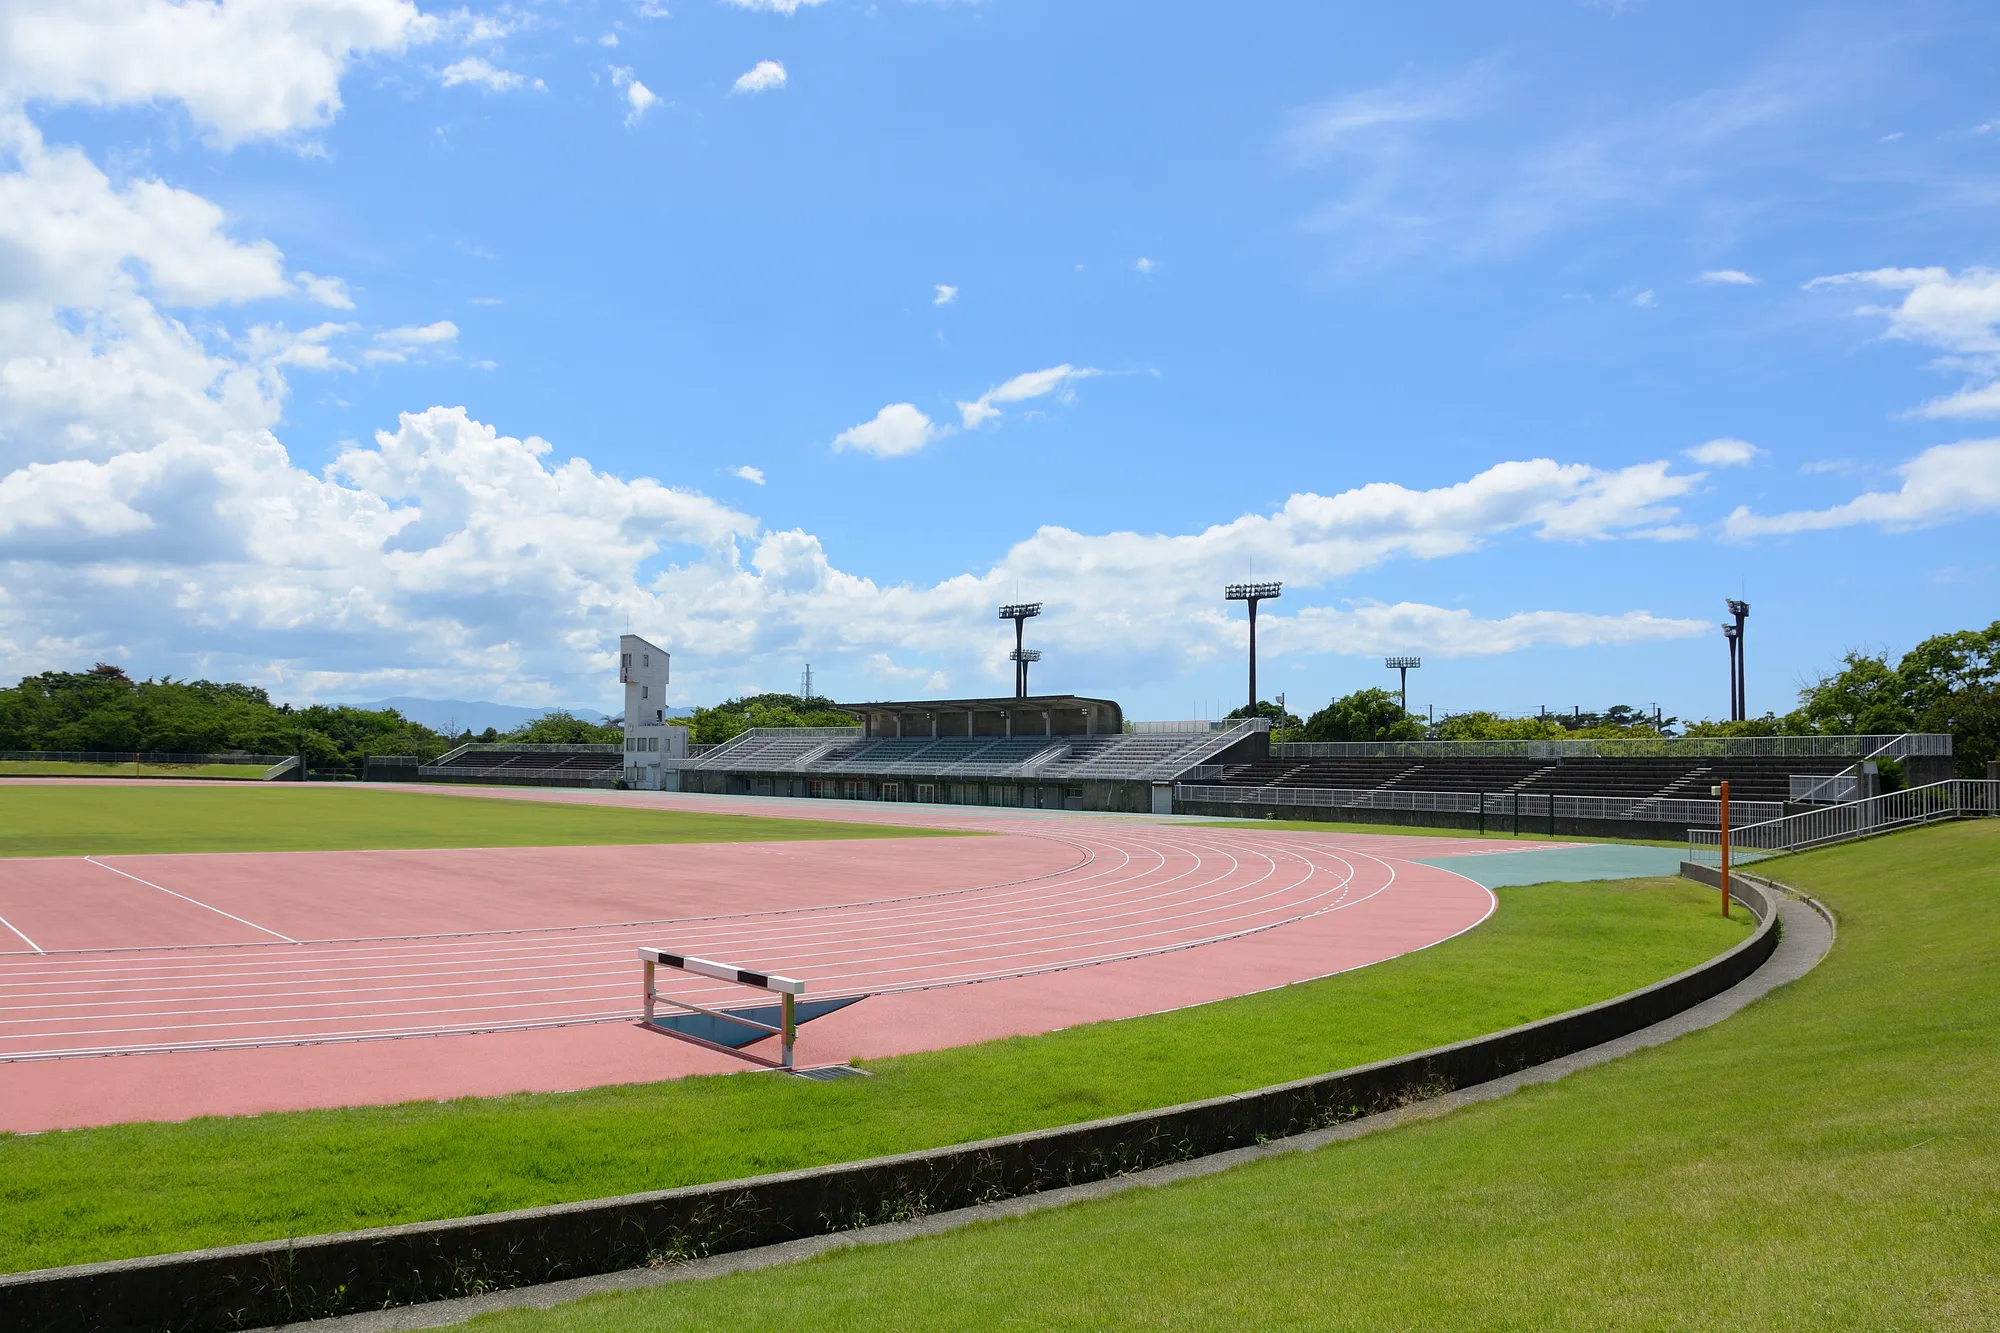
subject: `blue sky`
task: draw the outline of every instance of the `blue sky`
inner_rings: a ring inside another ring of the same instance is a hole
[[[1386,674],[1383,652],[1422,652],[1413,703],[1510,711],[1651,702],[1686,717],[1724,711],[1723,597],[1749,597],[1751,707],[1776,709],[1848,647],[1889,647],[1994,618],[2000,477],[2000,93],[2000,18],[1989,7],[1615,4],[1338,6],[675,0],[427,9],[399,0],[170,6],[159,0],[0,1],[0,674],[119,661],[138,671],[253,679],[289,699],[422,695],[609,707],[615,635],[629,625],[675,652],[677,703],[795,684],[803,662],[839,698],[1005,692],[1010,678],[999,600],[1043,600],[1036,687],[1115,696],[1139,717],[1210,715],[1242,702],[1242,623],[1218,592],[1250,573],[1287,582],[1260,622],[1264,688],[1308,708]]]

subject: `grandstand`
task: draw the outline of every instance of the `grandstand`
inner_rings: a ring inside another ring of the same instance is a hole
[[[419,781],[516,785],[614,788],[620,785],[625,756],[620,744],[472,744],[461,745],[416,770]]]
[[[1715,824],[1720,810],[1711,790],[1727,781],[1736,822],[1778,818],[1811,803],[1849,800],[1879,787],[1882,763],[1893,759],[1913,785],[1951,776],[1951,741],[1949,736],[1905,735],[1504,742],[1280,743],[1264,758],[1237,763],[1210,763],[1188,770],[1177,784],[1175,808],[1204,814],[1274,814],[1310,818],[1385,818],[1441,825],[1485,827],[1494,820],[1554,833],[1659,836],[1659,825]]]
[[[1174,780],[1199,764],[1250,764],[1267,754],[1267,722],[1192,723],[1165,730],[1126,731],[1122,710],[1114,701],[1066,695],[887,702],[837,706],[857,719],[854,728],[752,729],[724,744],[692,755],[678,767],[680,790],[733,794],[882,800],[1040,808],[1169,812]]]

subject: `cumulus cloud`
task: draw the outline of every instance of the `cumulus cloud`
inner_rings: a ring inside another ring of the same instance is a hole
[[[791,15],[803,7],[812,7],[824,2],[824,0],[725,0],[730,4],[740,9],[765,11]]]
[[[1807,290],[1859,286],[1906,293],[1899,305],[1885,306],[1870,304],[1857,307],[1856,314],[1879,316],[1889,321],[1889,336],[1907,339],[1958,353],[1990,355],[2000,352],[2000,269],[1970,268],[1955,275],[1943,267],[1889,268],[1818,277],[1806,284]]]
[[[913,404],[905,402],[886,405],[870,420],[847,429],[834,438],[833,447],[836,451],[853,450],[868,453],[878,457],[894,457],[918,451],[949,433],[949,427],[941,428]]]
[[[376,347],[370,348],[364,355],[370,362],[389,363],[406,361],[413,352],[455,341],[459,333],[458,327],[451,320],[440,320],[428,325],[392,328],[375,334]]]
[[[1403,602],[1392,604],[1369,603],[1350,608],[1309,607],[1288,618],[1272,616],[1260,624],[1260,649],[1275,654],[1302,652],[1367,656],[1415,651],[1446,657],[1496,656],[1542,646],[1575,647],[1646,644],[1705,635],[1713,631],[1707,620],[1660,617],[1643,610],[1614,615],[1553,611],[1520,612],[1498,619],[1480,618],[1467,609],[1449,609],[1420,603]]]
[[[1745,506],[1737,508],[1726,521],[1725,534],[1731,538],[1742,539],[1871,524],[1894,530],[1921,528],[1979,514],[2000,513],[2000,439],[1968,440],[1929,448],[1897,469],[1903,484],[1895,491],[1867,492],[1846,503],[1823,509],[1793,511],[1770,516],[1758,515]]]
[[[941,306],[953,303],[958,299],[959,289],[955,286],[944,284],[936,284],[933,306]]]
[[[766,482],[766,475],[760,468],[745,464],[732,470],[732,475],[758,486],[763,486]]]
[[[1707,270],[1700,275],[1699,280],[1705,283],[1725,285],[1758,285],[1761,280],[1743,271],[1734,269]]]
[[[295,281],[309,297],[321,304],[340,309],[354,309],[354,303],[344,281],[337,277],[324,277],[301,270],[293,275]]]
[[[1149,275],[1155,271],[1156,265],[1154,261],[1147,257],[1142,256],[1135,261],[1135,269],[1142,274]]]
[[[1867,524],[1898,530],[1921,528],[1978,514],[2000,512],[2000,439],[1966,441],[1929,448],[1896,470],[1903,483],[1896,491],[1867,492],[1844,504],[1824,509],[1795,511],[1769,516],[1756,515],[1745,505],[1732,513],[1724,526],[1728,536],[1741,539]]]
[[[1968,386],[1951,394],[1932,399],[1912,411],[1910,415],[1934,419],[1968,419],[2000,416],[2000,381],[1982,385]]]
[[[1683,451],[1683,455],[1704,466],[1718,467],[1746,466],[1765,452],[1746,441],[1726,437],[1711,440]]]
[[[179,3],[172,0],[15,0],[0,9],[0,87],[13,100],[115,106],[178,101],[211,140],[223,146],[314,129],[330,122],[340,108],[339,81],[352,58],[376,52],[393,52],[430,36],[436,27],[408,0],[315,0],[311,4]]]
[[[756,94],[783,88],[787,82],[787,73],[782,63],[774,60],[760,60],[749,70],[737,78],[732,88],[732,94]]]
[[[1103,374],[1101,370],[1088,367],[1075,367],[1066,364],[1018,375],[972,400],[957,403],[965,430],[976,429],[1001,417],[1000,405],[1020,402],[1054,394],[1063,402],[1073,401],[1075,383]]]
[[[449,87],[473,83],[495,93],[526,87],[543,90],[546,85],[538,78],[532,80],[516,72],[496,67],[480,57],[468,56],[444,68],[439,75],[442,85]]]
[[[610,71],[614,85],[623,91],[629,108],[625,122],[628,127],[637,125],[647,110],[662,100],[644,84],[637,80],[629,67],[615,67]]]

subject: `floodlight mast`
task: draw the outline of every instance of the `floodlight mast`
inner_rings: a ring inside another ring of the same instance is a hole
[[[1747,697],[1745,671],[1746,639],[1746,622],[1751,608],[1747,602],[1739,599],[1726,599],[1726,605],[1733,618],[1733,623],[1723,625],[1724,632],[1729,644],[1731,664],[1731,697],[1732,721],[1747,721]]]
[[[1248,717],[1254,720],[1258,715],[1258,702],[1256,676],[1256,626],[1257,608],[1260,601],[1281,597],[1282,583],[1277,581],[1229,584],[1225,589],[1225,599],[1243,601],[1247,604],[1249,619],[1248,685],[1249,689]]]
[[[1423,664],[1419,656],[1389,656],[1384,658],[1385,668],[1400,671],[1399,697],[1401,710],[1407,715],[1407,674],[1410,669],[1420,669]]]
[[[999,608],[999,619],[1014,621],[1016,631],[1016,648],[1010,656],[1015,663],[1015,698],[1025,698],[1027,689],[1027,661],[1039,659],[1039,652],[1031,659],[1023,659],[1024,620],[1040,615],[1043,603],[1018,603],[1004,605]]]
[[[1028,690],[1028,674],[1029,664],[1040,660],[1042,656],[1040,650],[1017,649],[1009,655],[1016,663],[1018,697],[1027,698]]]

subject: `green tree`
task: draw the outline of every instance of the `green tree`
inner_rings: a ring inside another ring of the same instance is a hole
[[[728,700],[712,707],[696,709],[690,721],[690,743],[704,745],[721,743],[752,727],[783,728],[806,727],[843,727],[856,725],[853,717],[832,707],[831,701],[818,697],[808,698],[782,693],[762,693]]]
[[[621,727],[607,724],[593,724],[564,710],[553,710],[504,734],[501,741],[522,744],[554,744],[619,743],[624,735]]]
[[[1421,740],[1424,734],[1423,725],[1403,710],[1396,695],[1379,688],[1367,688],[1331,701],[1327,707],[1314,713],[1304,724],[1304,739],[1311,741],[1386,741]]]

